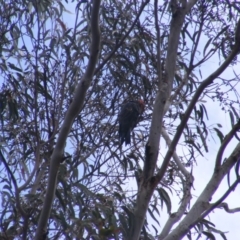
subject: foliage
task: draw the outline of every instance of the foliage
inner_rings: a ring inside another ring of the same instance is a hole
[[[128,239],[134,228],[136,213],[137,193],[141,193],[143,174],[146,168],[148,143],[156,98],[164,82],[169,78],[167,57],[172,52],[168,41],[171,33],[171,22],[176,16],[184,1],[159,1],[156,7],[152,1],[101,1],[99,17],[101,36],[101,48],[97,66],[80,112],[74,120],[60,161],[56,192],[48,222],[48,232],[44,235],[49,239]],[[0,51],[1,55],[0,65],[1,75],[0,110],[1,128],[1,217],[0,226],[2,239],[34,239],[46,192],[51,158],[69,107],[74,100],[74,94],[80,81],[84,77],[91,54],[92,31],[91,16],[93,5],[90,1],[26,1],[9,1],[1,1]],[[173,156],[168,164],[164,176],[152,191],[152,196],[148,206],[147,217],[141,230],[140,239],[166,239],[175,222],[179,221],[193,206],[191,201],[193,182],[192,169],[196,167],[200,155],[205,156],[211,149],[209,139],[218,137],[220,141],[214,175],[221,168],[225,175],[229,175],[229,189],[218,202],[210,204],[199,216],[184,235],[191,239],[198,239],[202,236],[212,240],[219,234],[225,240],[225,235],[206,217],[220,205],[239,183],[239,159],[235,156],[233,162],[224,165],[223,152],[233,137],[238,139],[239,122],[237,85],[239,81],[239,72],[234,72],[235,77],[231,79],[217,75],[209,85],[205,85],[202,93],[195,103],[180,138],[177,148],[170,149]],[[178,43],[175,71],[173,81],[165,107],[161,137],[161,146],[166,141],[168,148],[172,143],[171,138],[175,137],[193,98],[210,74],[203,72],[204,66],[217,58],[220,66],[233,53],[239,39],[236,32],[240,6],[236,1],[197,1],[185,16]],[[134,143],[130,146],[119,147],[117,115],[121,105],[126,99],[145,99],[146,110],[132,137]],[[205,102],[218,101],[223,111],[229,115],[232,130],[227,134],[221,130],[221,123],[208,124],[210,109]],[[165,158],[165,152],[161,149],[154,172],[155,176],[159,176],[161,165]],[[180,198],[180,207],[176,213],[172,213],[172,196]],[[161,210],[166,208],[169,218],[165,226],[160,226]],[[227,65],[229,69],[238,64],[237,53]],[[230,179],[230,169],[235,170],[235,176]],[[69,11],[73,5],[76,9]],[[157,30],[160,29],[160,38]]]

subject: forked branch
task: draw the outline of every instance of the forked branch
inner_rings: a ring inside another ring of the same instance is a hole
[[[50,167],[50,171],[48,180],[48,184],[45,198],[40,218],[38,224],[37,231],[35,236],[35,240],[40,240],[46,237],[47,229],[46,231],[48,221],[50,214],[51,208],[55,193],[57,182],[57,176],[60,163],[62,160],[65,143],[75,118],[81,111],[87,90],[93,78],[94,72],[98,59],[100,44],[99,16],[100,0],[96,1],[93,1],[92,13],[91,18],[91,39],[92,39],[90,52],[90,56],[86,71],[77,87],[75,92],[73,101],[69,107],[67,112],[62,126],[51,158]]]

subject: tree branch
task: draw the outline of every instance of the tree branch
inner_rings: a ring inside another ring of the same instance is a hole
[[[157,180],[157,182],[160,182],[167,168],[169,162],[174,152],[180,138],[184,129],[193,109],[197,102],[200,96],[206,87],[213,83],[214,80],[224,71],[239,52],[240,42],[236,42],[232,50],[232,51],[228,57],[217,70],[213,73],[205,80],[201,83],[191,101],[182,119],[180,124],[177,129],[177,131],[174,137],[171,145],[165,157],[162,165],[161,168],[156,176]]]
[[[20,192],[26,188],[32,180],[35,174],[39,167],[39,151],[37,151],[36,155],[35,153],[36,159],[33,170],[32,171],[30,175],[23,185],[18,188],[19,189],[19,193]]]
[[[43,207],[40,218],[38,224],[37,231],[35,236],[35,240],[41,240],[46,234],[47,223],[50,215],[51,208],[55,193],[57,182],[57,177],[59,166],[63,156],[63,153],[67,137],[72,126],[73,122],[75,118],[81,111],[87,90],[93,78],[94,72],[98,59],[100,44],[99,16],[100,1],[95,0],[93,3],[91,19],[91,30],[92,38],[90,54],[88,65],[85,73],[77,87],[75,92],[73,101],[70,106],[67,112],[56,143],[51,159],[50,166],[50,170],[46,195],[44,202]]]
[[[210,205],[209,209],[206,210],[202,215],[202,219],[206,217],[210,212],[216,208],[218,208],[222,207],[228,212],[232,213],[238,211],[240,211],[240,208],[236,208],[236,210],[231,212],[230,211],[228,207],[227,203],[222,203],[228,196],[236,187],[240,182],[240,178],[238,178],[229,188],[219,200],[214,203]]]
[[[173,157],[173,158],[179,169],[186,178],[189,178],[191,176],[193,178],[190,174],[186,169],[182,163],[181,162],[178,156],[174,150]],[[166,128],[162,128],[162,135],[167,145],[170,146],[172,141],[171,140],[168,134],[165,129]]]
[[[218,201],[214,203],[209,205],[208,209],[204,212],[203,213],[200,218],[195,219],[195,220],[196,221],[192,222],[192,226],[193,226],[198,223],[198,222],[206,217],[210,212],[216,208],[221,208],[223,207],[226,212],[231,213],[239,212],[240,210],[240,208],[230,209],[229,208],[227,203],[222,203],[227,197],[236,187],[240,182],[240,178],[238,178],[232,185]]]
[[[227,134],[223,140],[223,141],[219,149],[216,159],[215,163],[215,167],[214,171],[217,172],[219,167],[220,167],[221,163],[222,157],[223,154],[225,149],[231,140],[234,136],[236,132],[240,129],[240,119],[237,124],[234,125],[231,131]]]
[[[180,205],[176,213],[172,214],[171,215],[164,226],[158,238],[158,240],[164,239],[169,233],[174,224],[179,221],[185,212],[188,205],[192,197],[191,194],[191,189],[193,182],[194,178],[193,177],[186,169],[175,152],[173,154],[173,158],[178,167],[181,172],[185,177],[185,183],[183,179],[182,178],[184,188],[183,191],[183,197]],[[171,144],[171,140],[168,134],[165,129],[166,128],[162,128],[162,135],[168,146],[172,145]]]
[[[189,13],[190,12],[192,7],[196,4],[198,0],[189,0],[186,7],[186,13]]]
[[[161,46],[160,33],[160,29],[158,21],[158,1],[156,0],[154,2],[154,10],[155,26],[157,38],[157,71],[159,83],[160,85],[160,81],[162,78],[162,74],[161,57]]]
[[[145,0],[147,1],[143,2],[137,15],[135,19],[130,27],[126,33],[122,38],[116,45],[115,47],[103,61],[95,70],[94,74],[97,74],[105,65],[112,57],[119,48],[120,47],[121,47],[126,38],[127,38],[133,29],[143,11],[145,7],[150,1],[151,0]]]
[[[234,150],[230,156],[222,165],[219,169],[217,173],[213,173],[213,174],[210,180],[203,191],[202,192],[193,206],[186,216],[179,224],[168,236],[163,239],[166,240],[178,240],[182,239],[189,230],[198,222],[202,219],[202,214],[211,206],[210,203],[209,203],[213,195],[218,188],[221,182],[227,173],[228,173],[238,160],[240,156],[240,143],[239,143]]]
[[[19,188],[18,190],[17,182],[12,172],[7,163],[5,158],[2,153],[0,149],[0,159],[3,163],[7,171],[10,176],[13,183],[15,189],[15,193],[16,203],[17,208],[22,215],[23,218],[25,219],[27,216],[26,212],[24,210],[21,206],[20,201]]]
[[[155,101],[151,125],[150,130],[149,138],[145,148],[145,160],[142,180],[139,186],[135,210],[134,211],[134,218],[130,236],[129,237],[130,240],[138,240],[140,235],[141,230],[144,222],[148,205],[154,190],[157,184],[153,176],[156,164],[158,158],[160,139],[160,135],[162,127],[162,121],[164,114],[164,110],[165,104],[169,98],[172,89],[175,72],[177,53],[179,39],[181,30],[184,20],[185,16],[185,12],[184,8],[179,8],[174,12],[171,23],[166,62],[166,78],[162,79],[158,79],[159,83],[159,90]],[[155,14],[155,26],[158,26],[158,16],[157,12],[158,10],[157,5],[158,1],[155,0],[154,8]],[[160,56],[157,57],[160,59]]]
[[[220,204],[216,207],[219,208],[224,208],[225,211],[229,213],[231,213],[240,212],[240,207],[231,209],[229,208],[227,203],[224,202]]]
[[[160,235],[158,236],[158,240],[161,240],[168,235],[174,224],[179,221],[184,214],[190,201],[192,197],[191,193],[191,189],[193,182],[193,177],[189,174],[185,182],[183,182],[183,195],[181,203],[176,213],[171,214],[163,228]],[[181,180],[183,181],[185,180]]]
[[[160,135],[162,127],[162,120],[164,115],[164,111],[165,105],[170,96],[172,90],[173,80],[175,75],[175,71],[177,55],[178,44],[181,30],[185,17],[185,13],[183,9],[176,9],[174,16],[171,22],[167,53],[166,62],[166,70],[164,78],[158,80],[160,84],[159,89],[154,106],[153,114],[152,119],[150,130],[149,138],[147,143],[145,152],[146,158],[144,169],[145,180],[146,180],[153,176],[153,175],[158,157],[159,148],[160,140]]]

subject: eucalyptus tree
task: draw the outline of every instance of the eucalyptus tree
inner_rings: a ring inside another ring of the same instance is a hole
[[[239,184],[240,144],[236,145],[235,149],[228,156],[223,152],[234,143],[240,128],[238,104],[239,100],[238,92],[239,72],[237,68],[240,45],[239,3],[219,0],[123,1],[47,1],[9,1],[1,1],[1,24],[0,28],[1,54],[0,68],[1,72],[0,114],[1,118],[1,217],[0,226],[2,239],[155,239],[181,239],[185,236],[192,240],[204,237],[214,239],[217,234],[225,240],[227,236],[211,222],[211,213],[219,207],[230,213],[238,212],[239,208],[232,209],[225,200]],[[145,103],[145,112],[133,132],[131,145],[121,146],[118,135],[118,113],[121,106],[126,100],[142,99]],[[205,161],[209,153],[215,156],[206,187],[194,198],[194,173],[199,161]],[[213,118],[211,106],[217,100],[232,128],[227,132],[221,128],[220,119]],[[215,193],[227,178],[228,187],[217,200],[212,200]],[[215,144],[216,151],[212,148],[211,138],[220,139]],[[171,207],[179,201],[174,213]],[[232,72],[230,76],[223,75],[224,71]],[[162,219],[164,210],[168,214]]]

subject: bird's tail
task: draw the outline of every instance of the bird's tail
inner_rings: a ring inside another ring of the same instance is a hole
[[[130,144],[131,143],[130,130],[128,131],[127,132],[125,136],[125,145]]]
[[[119,132],[119,136],[121,145],[125,142],[125,146],[126,145],[131,143],[130,132],[131,131],[128,131],[124,133]]]

